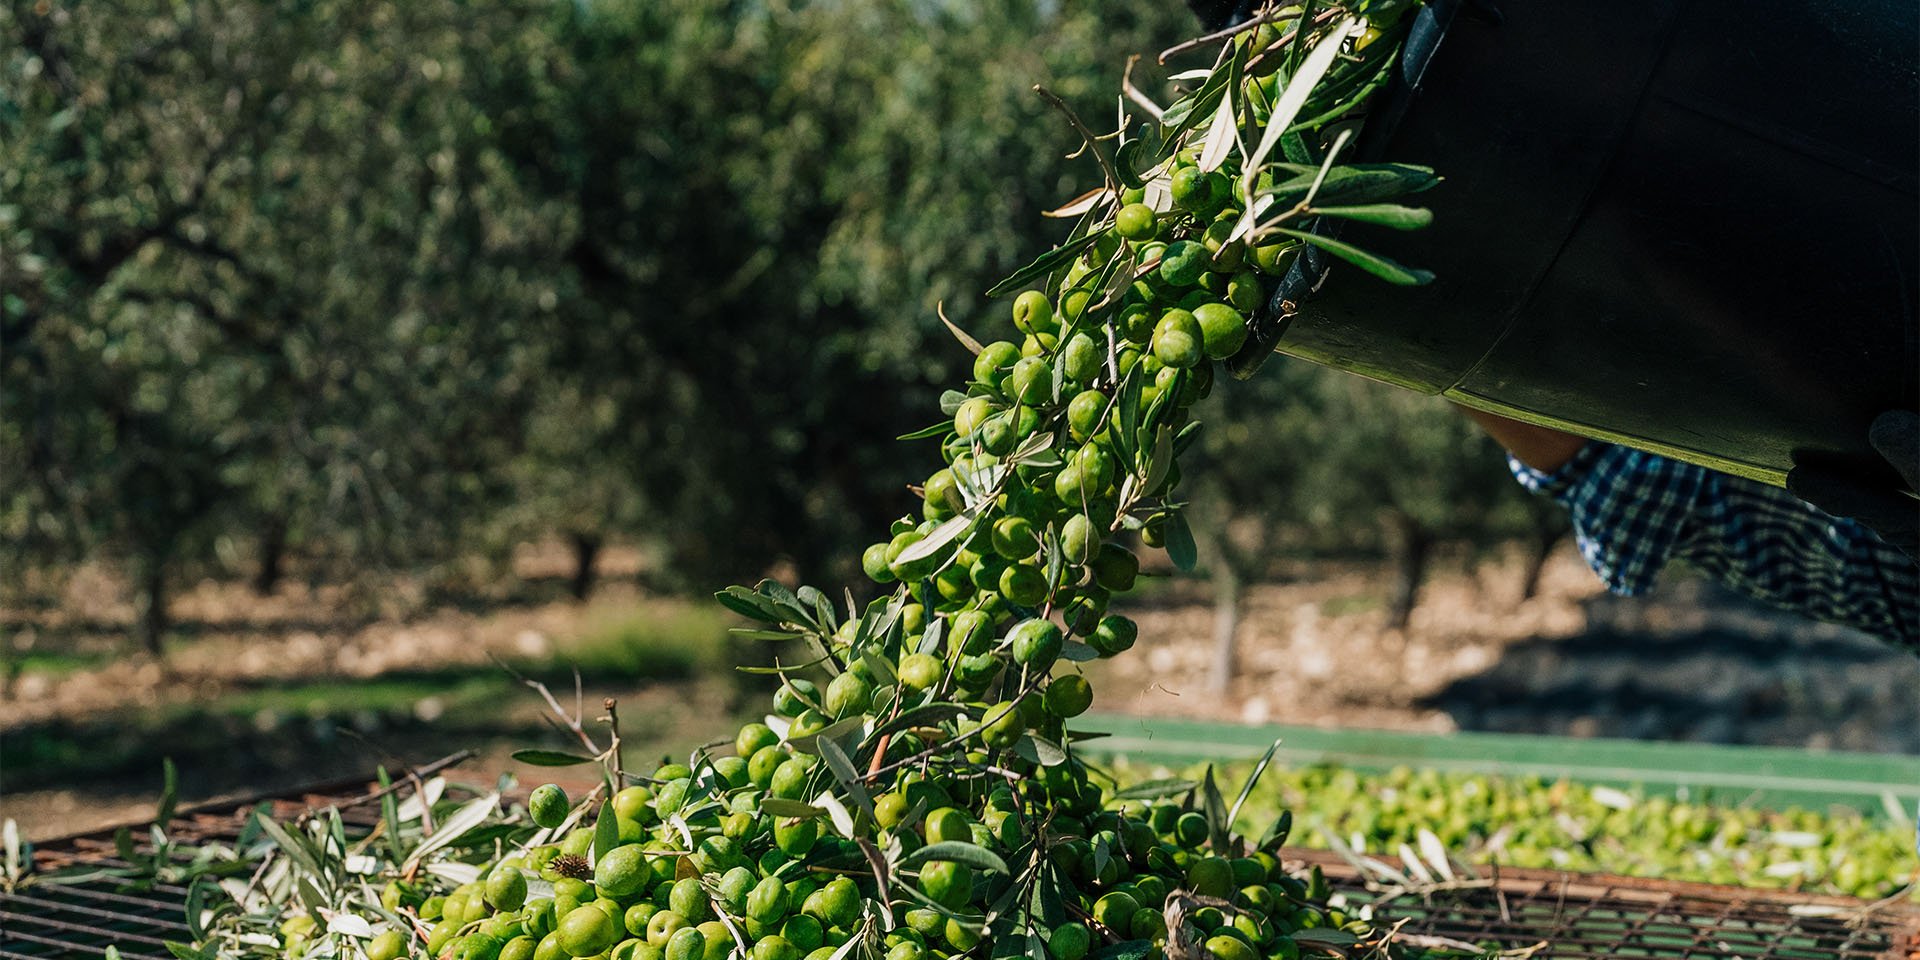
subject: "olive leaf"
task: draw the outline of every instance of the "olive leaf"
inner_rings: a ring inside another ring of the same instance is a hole
[[[398,802],[392,789],[392,782],[384,766],[379,766],[377,770],[377,778],[381,788],[381,813],[389,856],[395,863],[405,860],[406,850],[402,839],[401,824],[398,809]]]
[[[1041,212],[1043,217],[1059,219],[1077,216],[1087,213],[1115,196],[1110,188],[1103,186],[1086,192],[1055,209]]]
[[[1074,257],[1088,248],[1104,234],[1098,233],[1089,233],[1048,251],[1015,272],[988,290],[985,295],[990,298],[997,298],[1015,292],[1030,281],[1064,265]]]
[[[741,665],[734,668],[738,672],[757,675],[775,675],[780,676],[804,670],[810,667],[827,663],[832,659],[832,654],[825,654],[810,661],[788,665],[779,665],[777,661],[775,666],[766,667]],[[778,635],[784,638],[794,636],[791,634],[782,633]],[[750,634],[760,632],[752,631],[738,631]]]
[[[927,426],[895,437],[897,441],[907,441],[940,436],[953,430],[953,424],[951,420],[943,420]]]
[[[403,866],[403,870],[410,870],[429,854],[460,839],[469,829],[479,828],[499,805],[499,793],[489,793],[484,797],[469,802],[440,823],[440,827],[413,851]],[[270,822],[261,822],[262,827],[266,829]]]
[[[1257,845],[1257,849],[1268,850],[1276,849],[1284,844],[1290,835],[1293,823],[1293,816],[1291,810],[1283,810],[1272,825],[1264,832]]]
[[[592,845],[593,858],[595,863],[620,844],[620,834],[617,815],[610,800],[603,802],[597,813]]]
[[[555,767],[569,766],[596,762],[596,758],[588,756],[546,749],[523,749],[514,752],[510,757],[517,762],[538,766]]]
[[[972,843],[960,841],[941,841],[917,848],[900,859],[898,866],[902,869],[912,868],[931,861],[944,861],[955,862],[984,871],[1008,875],[1012,873],[1003,859],[989,850]]]
[[[1173,431],[1169,426],[1161,425],[1156,428],[1153,446],[1147,461],[1141,486],[1143,492],[1150,493],[1158,488],[1168,475],[1173,459]]]
[[[851,838],[855,835],[855,823],[852,815],[841,801],[829,792],[822,792],[814,799],[813,804],[826,810],[830,821],[841,836]]]
[[[1060,658],[1070,662],[1089,662],[1099,658],[1098,651],[1089,645],[1079,640],[1069,639],[1063,642]]]
[[[949,390],[943,391],[939,399],[939,405],[942,412],[950,417],[958,411],[959,407],[969,399],[969,395],[963,391]]]
[[[1411,164],[1377,163],[1373,164],[1345,164],[1332,166],[1322,178],[1317,167],[1307,169],[1282,182],[1262,189],[1259,195],[1277,205],[1290,206],[1306,200],[1310,191],[1317,203],[1332,205],[1361,205],[1394,199],[1426,191],[1439,183],[1441,178],[1430,168]]]
[[[1282,739],[1276,738],[1251,770],[1227,816],[1229,825],[1236,821],[1244,805],[1260,779],[1267,769],[1282,743]]]
[[[741,639],[771,641],[786,641],[800,638],[807,635],[805,631],[787,630],[763,630],[748,628],[728,628],[728,633]]]
[[[1276,146],[1295,120],[1310,94],[1332,64],[1346,38],[1357,25],[1357,21],[1351,17],[1343,19],[1323,37],[1296,71],[1292,71],[1272,109],[1267,128],[1253,154],[1246,161],[1245,170],[1256,171]],[[1234,231],[1234,236],[1245,236],[1253,227],[1253,207],[1249,205],[1240,225]],[[1301,30],[1296,40],[1296,46],[1305,41],[1305,30]]]
[[[868,736],[868,742],[876,742],[881,737],[916,728],[933,726],[967,715],[967,707],[952,703],[935,703],[907,710],[887,722],[876,727]]]
[[[1227,71],[1215,69],[1207,72],[1205,82],[1191,94],[1178,100],[1166,109],[1161,118],[1161,124],[1169,141],[1176,141],[1185,134],[1196,128],[1200,121],[1210,117],[1220,99],[1224,96],[1229,79]]]
[[[805,736],[790,738],[787,742],[791,749],[800,753],[820,754],[822,744],[831,742],[844,735],[854,732],[863,726],[863,721],[858,716],[851,716],[834,722],[814,733]],[[820,708],[815,704],[815,710]]]
[[[988,954],[989,960],[1015,960],[1013,958],[1030,957],[1028,938],[1009,930],[1005,935],[990,936],[991,947]]]
[[[1431,224],[1433,217],[1431,210],[1386,203],[1351,206],[1313,206],[1311,214],[1340,218],[1382,226],[1398,230],[1411,230],[1423,228]]]
[[[980,343],[945,315],[943,302],[936,302],[936,314],[949,331],[971,354],[978,355],[984,347]]]
[[[1194,780],[1182,778],[1170,778],[1145,781],[1119,791],[1112,795],[1117,800],[1157,800],[1180,795],[1194,789],[1198,784]]]
[[[754,591],[735,584],[715,593],[715,599],[730,610],[748,618],[769,623],[786,623],[786,617],[778,604]]]
[[[179,960],[218,960],[219,954],[216,944],[209,944],[200,948],[172,941],[163,941],[165,947]]]
[[[189,932],[196,941],[204,941],[208,938],[201,918],[205,910],[206,899],[212,891],[218,891],[217,883],[211,877],[201,876],[194,878],[189,887],[185,908],[185,916]]]
[[[1294,931],[1291,935],[1296,944],[1312,947],[1339,948],[1350,947],[1360,942],[1356,935],[1346,930],[1330,927],[1306,928]]]
[[[1396,46],[1394,56],[1382,58],[1379,67],[1370,73],[1358,69],[1344,72],[1336,82],[1328,84],[1314,99],[1318,104],[1332,104],[1319,113],[1303,120],[1296,120],[1289,132],[1297,137],[1300,131],[1316,129],[1327,123],[1341,118],[1351,112],[1355,103],[1366,99],[1392,79],[1398,51]]]
[[[310,874],[318,874],[322,872],[320,864],[325,858],[303,839],[296,838],[269,816],[262,816],[257,810],[253,815],[260,827],[295,864]],[[417,849],[410,862],[417,862],[421,854]],[[442,831],[435,832],[436,837],[446,830],[444,824]],[[121,859],[127,859],[123,851]]]
[[[162,793],[157,805],[155,824],[163,827],[172,822],[177,806],[178,796],[178,780],[176,766],[170,757],[163,757],[162,764],[163,782]]]
[[[1205,771],[1202,787],[1203,808],[1209,831],[1209,842],[1216,855],[1229,856],[1231,837],[1230,825],[1223,797],[1217,786],[1213,765],[1208,765]]]
[[[1034,890],[1029,909],[1031,915],[1039,919],[1041,925],[1050,935],[1052,930],[1069,920],[1064,898],[1062,894],[1063,882],[1055,865],[1049,860],[1042,863],[1033,885]]]
[[[772,796],[763,796],[760,801],[760,809],[771,816],[793,818],[804,818],[809,819],[828,815],[826,809],[802,801]]]
[[[1165,547],[1170,561],[1182,572],[1191,572],[1197,564],[1197,548],[1192,532],[1182,512],[1172,512],[1167,517],[1165,523]]]
[[[933,556],[969,530],[984,510],[987,502],[971,506],[943,522],[919,541],[914,542],[899,553],[896,562],[902,564]]]
[[[868,819],[873,817],[873,803],[858,774],[843,749],[832,739],[822,736],[817,739],[819,754],[829,770],[842,789]]]
[[[1428,271],[1405,267],[1387,258],[1368,252],[1343,241],[1313,233],[1285,228],[1275,228],[1277,232],[1300,239],[1333,255],[1349,262],[1384,280],[1397,285],[1423,285],[1434,280],[1434,274]]]
[[[1014,751],[1023,758],[1044,767],[1057,766],[1067,761],[1067,755],[1061,747],[1049,740],[1031,733],[1022,735],[1015,744]]]
[[[1234,105],[1231,97],[1222,97],[1205,136],[1205,144],[1198,159],[1198,168],[1205,172],[1211,172],[1219,168],[1226,158],[1235,142],[1235,116]]]

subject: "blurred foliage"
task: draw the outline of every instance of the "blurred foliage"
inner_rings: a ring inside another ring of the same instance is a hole
[[[649,545],[671,585],[701,588],[754,575],[779,558],[808,580],[847,578],[859,538],[911,504],[903,486],[918,474],[889,438],[912,429],[968,359],[934,319],[938,302],[964,328],[1005,307],[979,294],[1064,230],[1041,215],[1095,180],[1090,159],[1064,157],[1076,139],[1030,90],[1043,82],[1089,117],[1109,116],[1123,63],[1193,32],[1181,4],[858,1],[828,4],[694,0],[285,0],[235,4],[190,0],[115,12],[54,0],[0,1],[0,560],[55,567],[93,556],[123,562],[138,589],[144,643],[159,649],[168,581],[234,556],[253,557],[269,590],[287,554],[325,578],[407,567],[455,577],[461,559],[549,533],[572,539],[587,569],[604,538]],[[1475,535],[1506,488],[1483,448],[1430,400],[1365,393],[1296,369],[1218,390],[1207,495],[1310,546],[1373,549],[1382,509],[1417,517],[1438,535]]]

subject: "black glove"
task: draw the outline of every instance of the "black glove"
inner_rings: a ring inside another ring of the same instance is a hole
[[[1864,481],[1856,474],[1824,465],[1810,463],[1797,465],[1785,479],[1789,491],[1831,515],[1856,519],[1912,558],[1920,559],[1920,502],[1911,494],[1920,488],[1920,414],[1905,410],[1883,412],[1870,423],[1868,440],[1905,482],[1905,491]]]
[[[1187,0],[1187,4],[1199,20],[1206,31],[1213,32],[1243,22],[1250,16],[1253,5],[1252,0]]]

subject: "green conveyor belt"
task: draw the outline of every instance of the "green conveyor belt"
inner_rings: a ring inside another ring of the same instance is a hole
[[[1397,765],[1518,776],[1533,774],[1675,796],[1690,800],[1772,808],[1844,805],[1874,816],[1886,816],[1888,799],[1910,812],[1920,800],[1920,757],[1779,748],[1481,733],[1432,734],[1274,725],[1244,725],[1094,713],[1074,721],[1074,729],[1108,734],[1085,745],[1089,749],[1142,762],[1175,765],[1257,757],[1276,739],[1282,741],[1275,762],[1294,766],[1327,762],[1365,770],[1383,770]]]

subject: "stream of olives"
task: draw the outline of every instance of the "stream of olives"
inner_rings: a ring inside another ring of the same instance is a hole
[[[1070,723],[1094,698],[1077,664],[1124,653],[1136,640],[1133,622],[1107,612],[1110,597],[1131,588],[1140,567],[1132,542],[1192,564],[1193,542],[1181,514],[1179,457],[1201,428],[1188,409],[1214,387],[1214,366],[1243,348],[1251,319],[1308,244],[1395,283],[1424,277],[1316,231],[1314,224],[1344,219],[1406,229],[1426,223],[1426,212],[1388,202],[1436,182],[1424,167],[1335,164],[1353,128],[1346,114],[1388,75],[1413,4],[1309,4],[1266,11],[1244,30],[1212,38],[1222,52],[1182,99],[1116,141],[1087,135],[1108,182],[1059,213],[1080,218],[1069,239],[990,292],[1012,294],[1014,338],[982,344],[952,328],[974,357],[971,382],[944,395],[940,423],[902,439],[937,441],[945,463],[918,487],[919,508],[863,553],[864,572],[888,593],[865,605],[770,581],[718,594],[787,658],[771,716],[742,728],[729,746],[635,776],[619,768],[617,743],[601,755],[607,783],[576,804],[551,784],[534,791],[520,832],[484,860],[445,896],[409,871],[386,886],[360,941],[303,913],[280,927],[287,955],[449,956],[462,960],[671,960],[986,957],[1284,960],[1306,954],[1399,955],[1410,950],[1361,918],[1328,906],[1324,880],[1285,872],[1272,854],[1289,832],[1285,814],[1256,840],[1229,831],[1237,811],[1214,784],[1147,784],[1123,790],[1082,755]]]

